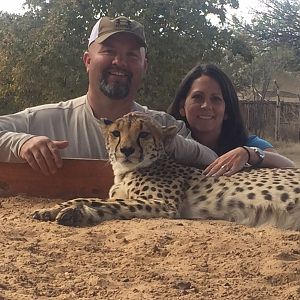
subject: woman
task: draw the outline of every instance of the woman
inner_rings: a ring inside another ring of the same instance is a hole
[[[204,174],[208,176],[232,175],[243,168],[247,163],[256,167],[274,167],[278,168],[287,167],[295,167],[295,164],[287,158],[277,153],[270,143],[256,136],[248,136],[240,111],[237,94],[231,81],[226,74],[215,65],[207,65],[205,66],[197,65],[186,75],[179,86],[177,93],[174,100],[167,111],[176,118],[184,121],[191,130],[193,138],[199,142],[213,149],[219,156],[215,161],[204,170]]]

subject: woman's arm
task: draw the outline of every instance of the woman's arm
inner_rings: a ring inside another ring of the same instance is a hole
[[[280,168],[285,168],[289,167],[294,168],[296,167],[293,161],[292,161],[286,157],[280,154],[273,148],[265,148],[264,151],[265,156],[262,162],[259,166],[259,167]],[[248,163],[252,165],[255,165],[255,163],[258,159],[257,154],[249,147],[246,148],[250,149],[250,159]]]
[[[253,147],[247,147],[245,146],[236,148],[224,154],[218,158],[204,170],[203,174],[207,176],[218,176],[222,175],[229,176],[239,171],[245,167],[247,163],[255,166],[260,159],[258,155],[255,151]],[[294,168],[295,164],[291,160],[284,156],[277,153],[274,148],[267,148],[263,151],[264,157],[262,161],[257,167],[282,168]]]

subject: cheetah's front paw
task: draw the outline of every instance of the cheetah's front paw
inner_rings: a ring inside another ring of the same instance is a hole
[[[41,209],[43,210],[38,210],[33,213],[32,216],[33,219],[44,221],[54,221],[57,215],[58,211],[57,210],[45,209]]]
[[[59,213],[56,218],[57,223],[61,225],[68,226],[82,226],[86,225],[87,221],[87,217],[83,208],[83,206],[71,206],[73,207],[68,207],[61,210]]]

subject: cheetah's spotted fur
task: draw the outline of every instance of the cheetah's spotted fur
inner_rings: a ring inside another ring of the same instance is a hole
[[[218,178],[205,177],[199,169],[180,165],[166,156],[165,151],[165,146],[170,144],[176,133],[175,126],[165,128],[147,116],[133,113],[115,121],[102,120],[100,126],[105,137],[110,160],[115,174],[115,182],[110,191],[109,199],[105,200],[97,199],[76,199],[67,201],[52,208],[36,211],[33,215],[34,219],[56,221],[60,224],[72,226],[82,226],[95,224],[105,220],[118,219],[145,218],[158,218],[217,219],[233,221],[251,226],[257,226],[263,224],[269,224],[282,228],[300,230],[300,169],[249,169],[238,173],[230,177],[222,176]]]

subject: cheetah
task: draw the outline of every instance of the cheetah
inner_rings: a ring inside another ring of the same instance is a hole
[[[106,220],[118,219],[149,218],[217,219],[230,221],[250,226],[258,226],[264,224],[272,225],[283,229],[300,230],[300,169],[259,169],[247,168],[229,177],[206,177],[201,170],[193,167],[180,165],[166,154],[166,150],[172,142],[177,132],[176,126],[163,127],[150,117],[139,113],[131,113],[113,122],[106,119],[100,119],[100,126],[105,140],[109,158],[114,172],[114,184],[110,190],[108,199],[89,198],[82,198],[70,200],[57,205],[52,208],[35,211],[32,215],[34,219],[46,221],[55,221],[61,225],[72,226],[90,226]]]

